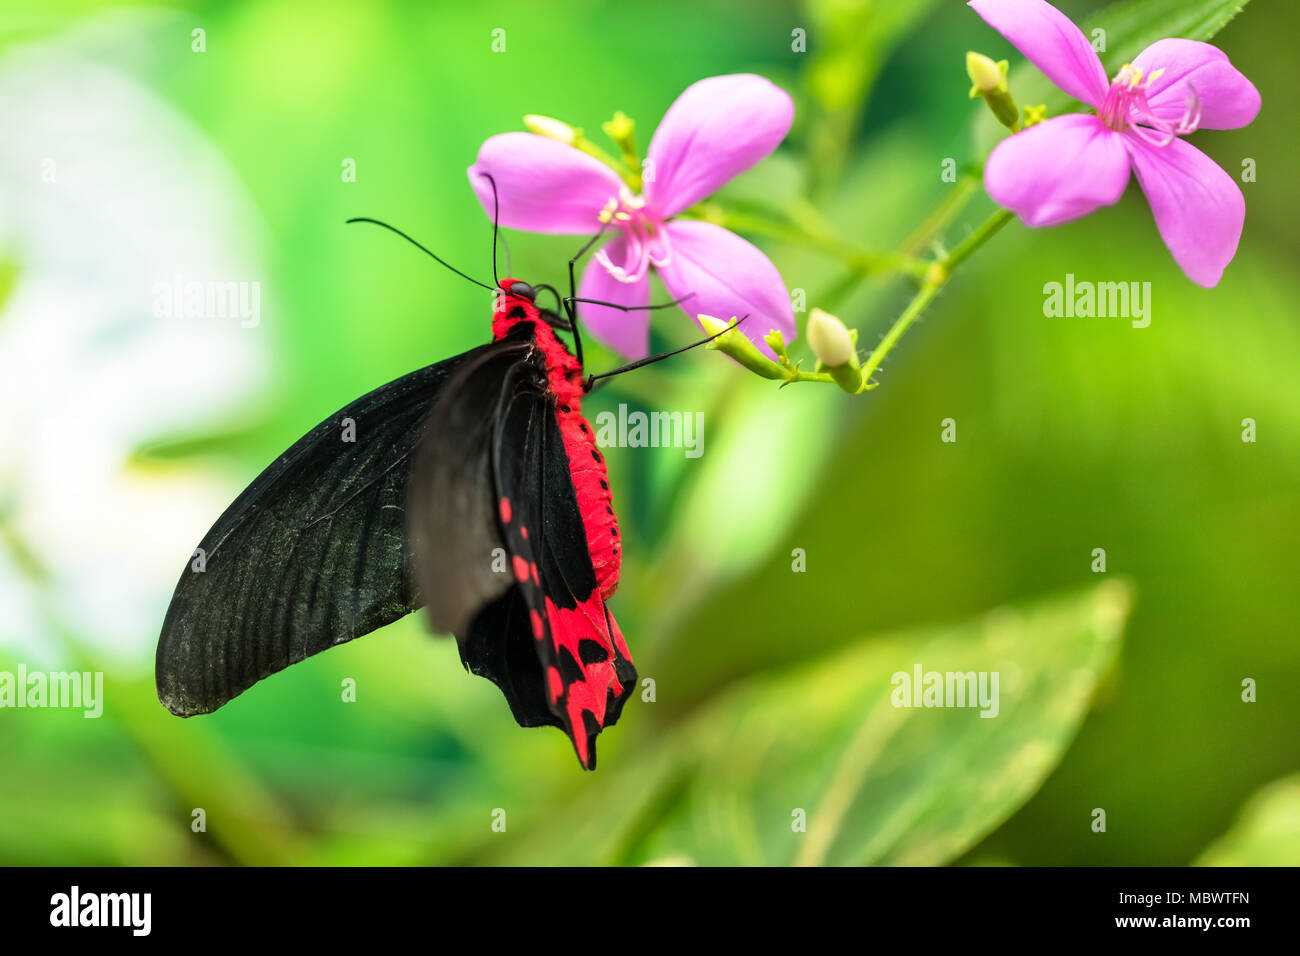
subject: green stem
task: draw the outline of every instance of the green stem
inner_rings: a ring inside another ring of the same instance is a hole
[[[914,255],[926,250],[960,213],[972,198],[979,193],[982,184],[980,177],[968,173],[961,178],[929,215],[900,246],[900,250],[903,254]]]
[[[946,280],[925,282],[904,311],[891,327],[885,336],[869,356],[863,366],[862,373],[863,389],[872,388],[871,377],[892,349],[907,330],[937,295]]]
[[[806,372],[796,367],[784,376],[782,387],[797,382],[818,382],[836,384],[835,380],[828,372]]]
[[[934,263],[917,293],[864,363],[862,373],[863,389],[872,388],[871,377],[911,325],[916,321],[951,278],[951,273],[1013,218],[1013,214],[1006,210],[999,210],[988,219],[941,261]]]
[[[748,213],[725,209],[716,204],[703,204],[686,211],[681,215],[705,220],[733,231],[762,235],[829,253],[842,260],[858,278],[870,275],[904,273],[919,277],[924,274],[929,265],[926,260],[901,253],[878,253],[864,249],[830,234],[788,225]]]
[[[1008,210],[1002,209],[992,215],[951,252],[941,264],[942,268],[949,274],[968,258],[1014,218],[1014,214]]]

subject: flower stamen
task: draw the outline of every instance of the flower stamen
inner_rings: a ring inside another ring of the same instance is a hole
[[[671,262],[671,247],[667,231],[661,228],[662,223],[658,217],[648,210],[646,198],[633,192],[624,185],[617,196],[611,197],[597,218],[602,224],[613,223],[622,230],[626,244],[626,259],[621,265],[614,263],[604,248],[595,254],[596,261],[618,282],[628,284],[642,281],[651,266],[662,268]]]
[[[1147,99],[1147,94],[1155,80],[1166,71],[1163,67],[1150,72],[1143,83],[1143,70],[1126,63],[1114,78],[1098,114],[1103,123],[1110,129],[1119,132],[1128,130],[1148,144],[1158,147],[1168,146],[1175,138],[1195,132],[1201,121],[1202,110],[1199,97],[1193,88],[1183,114],[1176,123],[1156,116]]]

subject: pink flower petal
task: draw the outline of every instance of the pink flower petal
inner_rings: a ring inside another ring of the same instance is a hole
[[[1130,165],[1121,135],[1108,129],[1094,114],[1068,114],[1037,124],[1002,141],[992,152],[985,169],[985,187],[994,201],[1016,213],[1029,226],[1051,226],[1075,219],[1119,200],[1128,182]]]
[[[490,219],[494,204],[492,186],[482,173],[490,173],[496,182],[502,226],[535,232],[557,234],[594,234],[600,227],[598,216],[610,198],[618,196],[622,181],[613,171],[592,157],[562,142],[531,133],[511,132],[491,137],[482,144],[476,163],[468,169],[471,184]]]
[[[1207,288],[1217,286],[1224,270],[1235,254],[1243,228],[1245,211],[1244,198],[1234,179],[1197,148],[1177,137],[1165,147],[1153,146],[1135,135],[1123,134],[1136,176],[1147,198],[1162,238],[1178,264],[1192,281]]]
[[[688,87],[670,107],[654,134],[647,152],[649,167],[643,193],[661,218],[669,218],[718,190],[723,184],[769,155],[785,137],[793,121],[794,107],[789,95],[766,79],[749,73],[705,78]]]
[[[631,360],[645,357],[649,351],[649,331],[651,312],[645,311],[625,312],[607,307],[578,303],[579,316],[585,330],[599,341]],[[587,265],[579,285],[578,297],[616,303],[625,306],[643,306],[649,303],[649,282],[648,275],[632,283],[619,282],[598,262],[592,261]],[[627,256],[626,239],[620,234],[603,247],[612,262],[621,264]]]
[[[1109,85],[1103,66],[1087,38],[1070,19],[1044,0],[970,0],[969,5],[991,26],[1000,33],[1064,92],[1091,106],[1100,107]]]
[[[671,244],[671,259],[659,268],[659,274],[674,299],[692,295],[680,307],[691,317],[704,313],[724,321],[749,315],[739,328],[767,355],[774,355],[762,338],[772,329],[779,329],[788,343],[796,337],[796,327],[789,295],[779,272],[764,253],[745,240],[716,225],[700,221],[676,220],[666,225]]]
[[[1133,61],[1133,65],[1143,71],[1145,79],[1158,69],[1164,71],[1145,85],[1148,104],[1157,118],[1177,123],[1192,99],[1198,101],[1202,111],[1200,127],[1210,129],[1232,129],[1249,125],[1260,111],[1261,99],[1258,90],[1246,77],[1233,67],[1224,53],[1211,44],[1184,39],[1163,39],[1149,46]]]

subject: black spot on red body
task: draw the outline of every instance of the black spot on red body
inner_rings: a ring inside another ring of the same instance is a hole
[[[597,641],[585,638],[579,641],[579,657],[582,663],[587,664],[606,662],[610,659],[610,652]]]
[[[560,675],[566,687],[584,680],[584,670],[567,647],[561,647],[558,653],[558,662]]]

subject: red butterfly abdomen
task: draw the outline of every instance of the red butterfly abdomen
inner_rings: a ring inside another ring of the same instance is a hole
[[[557,405],[557,415],[569,460],[571,475],[583,520],[593,567],[602,598],[608,599],[617,588],[621,560],[622,546],[617,519],[613,509],[605,462],[596,444],[592,428],[583,415],[576,399],[570,399],[570,403]]]

